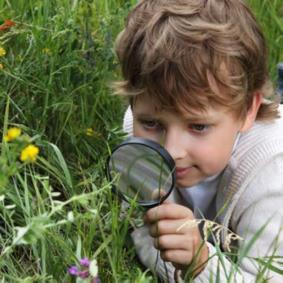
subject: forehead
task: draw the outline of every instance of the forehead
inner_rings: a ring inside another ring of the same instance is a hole
[[[214,117],[217,113],[225,111],[224,109],[220,109],[220,105],[216,108],[212,108],[210,105],[202,109],[197,109],[194,107],[187,105],[182,105],[185,106],[181,108],[177,108],[173,106],[169,107],[167,106],[165,107],[159,102],[155,99],[151,98],[147,95],[142,95],[135,98],[132,105],[134,114],[141,116],[165,116],[166,118],[166,113],[174,114],[183,118],[193,120],[199,120],[203,119],[208,120]]]

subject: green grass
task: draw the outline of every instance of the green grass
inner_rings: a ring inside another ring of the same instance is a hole
[[[262,28],[267,40],[269,51],[269,66],[271,77],[275,82],[277,78],[277,64],[283,61],[283,0],[265,0],[261,1],[255,0],[249,0],[247,1],[254,12]]]
[[[3,68],[0,72],[0,110],[2,114],[0,121],[2,137],[8,128],[15,126],[22,129],[21,138],[15,141],[1,143],[0,170],[0,276],[1,282],[76,282],[67,272],[67,268],[71,265],[77,264],[79,259],[85,256],[98,261],[99,275],[102,282],[157,282],[153,275],[145,271],[137,261],[133,248],[129,243],[128,227],[133,210],[123,222],[120,218],[120,203],[111,193],[110,184],[106,180],[104,172],[104,163],[111,147],[122,140],[121,123],[125,106],[120,98],[112,96],[108,85],[119,76],[119,68],[113,52],[113,44],[116,36],[122,28],[128,9],[134,4],[135,0],[32,0],[0,0],[0,20],[11,19],[17,24],[5,32],[0,31],[0,46],[6,50],[6,55],[0,58]],[[276,75],[276,63],[283,59],[282,46],[282,24],[283,4],[278,1],[251,1],[251,5],[256,12],[267,36],[270,48],[270,71],[275,81]],[[23,148],[30,143],[35,144],[40,150],[36,164],[25,164],[19,161],[19,156]]]

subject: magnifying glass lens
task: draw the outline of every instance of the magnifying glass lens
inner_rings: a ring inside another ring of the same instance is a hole
[[[122,197],[128,201],[135,200],[140,204],[146,206],[153,206],[158,204],[169,195],[174,185],[174,166],[171,159],[169,163],[167,159],[172,157],[164,156],[163,148],[159,145],[153,142],[142,139],[133,138],[129,141],[125,142],[114,150],[108,161],[108,174],[115,184],[115,189]]]

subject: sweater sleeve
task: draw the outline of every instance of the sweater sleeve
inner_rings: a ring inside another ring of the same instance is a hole
[[[283,232],[282,234],[283,223],[283,153],[268,163],[257,175],[249,185],[239,200],[233,214],[231,223],[234,231],[245,240],[241,242],[240,251],[245,249],[250,242],[254,241],[254,243],[248,252],[248,256],[244,257],[240,264],[244,273],[252,274],[255,279],[260,270],[263,270],[263,265],[258,264],[258,262],[250,258],[255,258],[267,261],[273,256],[273,260],[270,262],[274,267],[282,269],[282,263],[280,267],[275,260],[276,256],[282,257],[278,260],[282,262],[283,253]],[[268,278],[268,282],[276,283],[283,282],[283,275],[267,269],[264,276]]]
[[[163,280],[162,282],[174,283],[174,275],[175,269],[173,265],[169,262],[165,262],[160,258],[160,254],[158,250],[154,246],[153,242],[153,238],[149,235],[148,226],[143,226],[136,229],[132,232],[131,237],[132,237],[137,254],[140,260],[143,264],[145,266],[153,272],[158,277]]]
[[[232,282],[261,282],[278,283],[283,282],[282,268],[276,260],[282,261],[283,251],[283,236],[282,232],[283,222],[283,157],[282,155],[275,158],[262,170],[253,179],[239,199],[232,215],[231,225],[234,232],[244,240],[239,242],[238,257],[238,264],[232,263],[223,255],[219,258],[219,252],[216,252],[216,248],[210,244],[209,246],[210,254],[210,259],[205,269],[195,278],[194,282],[198,283],[205,282],[216,282],[218,277],[220,282],[229,282],[228,277],[232,275]],[[258,262],[261,261],[268,261],[273,255],[273,260],[269,261],[275,268],[281,269],[281,274],[273,271]],[[256,277],[262,274],[261,280]]]

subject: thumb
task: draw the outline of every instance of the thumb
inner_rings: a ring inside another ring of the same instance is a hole
[[[163,204],[171,204],[174,202],[167,197],[162,203]]]
[[[153,190],[151,194],[151,199],[154,200],[159,200],[166,195],[166,191],[164,189],[160,188],[157,188]]]

